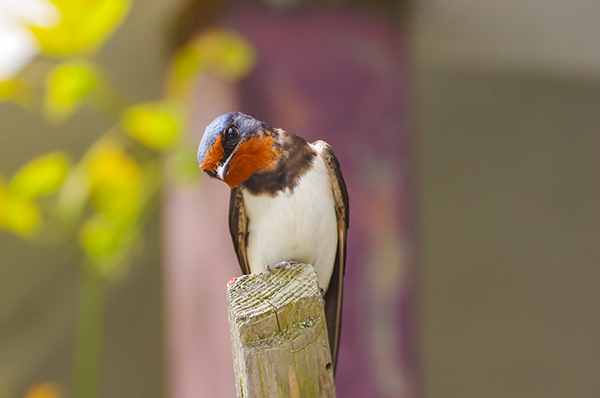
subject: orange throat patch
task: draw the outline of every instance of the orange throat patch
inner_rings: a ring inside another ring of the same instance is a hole
[[[257,172],[264,172],[272,170],[277,166],[277,162],[281,155],[282,148],[275,147],[275,139],[270,135],[263,135],[265,136],[254,137],[240,143],[238,150],[235,152],[231,160],[229,169],[225,177],[224,181],[232,188],[236,187],[245,181]]]
[[[207,154],[205,156],[200,166],[204,170],[210,172],[214,172],[219,164],[223,159],[224,155],[224,151],[222,147],[221,136],[219,135]]]

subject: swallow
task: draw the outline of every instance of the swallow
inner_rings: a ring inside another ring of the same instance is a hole
[[[292,262],[311,264],[315,268],[325,303],[326,319],[334,374],[336,369],[340,338],[347,232],[349,221],[349,198],[339,163],[331,147],[323,141],[309,142],[298,136],[239,112],[220,115],[207,127],[199,145],[198,156],[200,168],[210,176],[223,181],[231,188],[229,210],[229,229],[239,264],[244,274],[262,272]]]

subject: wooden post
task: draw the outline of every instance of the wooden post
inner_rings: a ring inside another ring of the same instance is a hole
[[[229,318],[238,398],[307,398],[312,397],[335,398],[334,380],[323,302],[314,268],[309,265],[300,264],[272,271],[242,276],[231,282],[228,287]]]

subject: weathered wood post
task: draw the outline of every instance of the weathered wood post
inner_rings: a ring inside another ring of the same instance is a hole
[[[238,278],[228,286],[228,304],[237,393],[238,398],[307,398],[312,397],[335,398],[335,386],[322,297],[319,289],[316,272],[312,266],[300,264],[269,272],[247,275]]]

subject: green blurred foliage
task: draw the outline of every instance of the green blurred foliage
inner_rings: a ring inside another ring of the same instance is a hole
[[[199,36],[197,40],[192,45],[198,48],[206,63],[207,69],[226,80],[238,80],[245,76],[253,68],[255,61],[255,53],[252,47],[239,35],[231,31],[215,29],[207,32]]]
[[[99,72],[97,67],[93,63],[83,60],[69,60],[54,67],[51,72],[47,75],[44,107],[44,111],[47,117],[53,121],[62,121],[68,117],[81,106],[84,101],[91,95],[98,86],[100,82]]]
[[[86,174],[89,179],[89,196],[92,207],[92,214],[82,225],[79,232],[79,241],[83,250],[98,272],[105,276],[109,276],[116,271],[123,271],[130,251],[141,237],[140,215],[146,208],[148,198],[154,197],[153,187],[144,176],[145,173],[155,174],[154,168],[149,165],[143,166],[127,152],[124,146],[115,138],[107,137],[96,144],[91,150],[85,162]]]
[[[11,194],[27,199],[31,199],[37,197],[49,194],[57,191],[66,177],[69,171],[71,163],[70,157],[65,153],[61,151],[55,151],[36,158],[30,161],[22,167],[17,172],[10,182],[8,188]]]
[[[126,133],[141,143],[150,148],[158,150],[164,150],[172,148],[175,144],[179,143],[183,133],[184,126],[184,116],[181,107],[174,102],[166,101],[161,102],[147,103],[129,107],[124,113],[121,120],[122,126]]]
[[[48,64],[45,60],[46,72],[42,86],[42,112],[50,122],[63,122],[87,103],[115,119],[114,127],[101,136],[80,160],[74,163],[65,152],[54,151],[32,160],[23,166],[8,183],[0,183],[0,227],[19,236],[33,238],[49,218],[57,219],[65,230],[79,230],[79,242],[87,264],[95,265],[102,274],[109,276],[108,270],[117,270],[119,263],[126,264],[130,251],[141,238],[142,223],[149,218],[144,213],[152,210],[161,186],[168,181],[183,183],[193,181],[199,174],[195,156],[195,148],[186,141],[184,103],[195,80],[204,73],[214,73],[226,80],[237,80],[249,72],[255,63],[255,54],[251,46],[237,33],[218,29],[204,32],[176,53],[172,60],[167,85],[167,99],[123,106],[127,102],[110,86],[101,67],[83,53],[101,44],[124,16],[131,4],[126,1],[96,1],[54,0],[63,15],[62,23],[51,29],[33,28],[44,52],[62,56],[62,60]],[[35,90],[36,84],[18,76],[11,80],[0,82],[0,101],[10,101],[29,106],[40,92]],[[86,32],[83,39],[58,43],[63,36],[75,35],[82,29]],[[154,154],[137,157],[141,152],[135,149],[138,144]],[[38,201],[40,196],[51,196],[50,200]],[[86,19],[95,21],[89,26],[83,26]],[[159,163],[164,161],[166,165],[162,172]],[[86,8],[79,18],[75,14]],[[101,10],[92,16],[91,10]]]
[[[102,213],[97,213],[85,221],[80,230],[79,239],[81,246],[88,256],[93,262],[94,272],[106,277],[111,277],[114,272],[124,270],[119,268],[125,265],[128,252],[131,247],[139,237],[140,231],[132,224],[123,224],[108,217]]]
[[[18,170],[7,186],[0,184],[0,226],[21,236],[31,236],[39,227],[42,222],[42,213],[39,206],[34,200],[38,197],[48,195],[57,191],[68,174],[71,162],[69,157],[63,152],[58,151],[43,155],[30,161]]]
[[[6,189],[0,187],[0,226],[9,231],[23,237],[29,237],[38,229],[42,220],[41,212],[37,204],[33,201],[11,195]]]
[[[167,183],[188,183],[197,179],[199,174],[194,145],[187,141],[184,108],[193,84],[203,73],[212,73],[225,80],[241,80],[253,67],[257,58],[253,49],[239,34],[223,29],[207,30],[178,51],[171,61],[165,99],[130,105],[126,97],[110,86],[107,75],[101,66],[94,61],[93,55],[118,27],[131,7],[131,0],[50,0],[62,15],[56,26],[48,28],[30,27],[40,46],[41,56],[31,62],[37,63],[32,74],[23,73],[10,80],[0,82],[0,103],[10,101],[34,111],[39,110],[49,122],[63,122],[85,105],[92,105],[93,110],[104,113],[115,122],[77,161],[62,151],[51,151],[27,162],[7,181],[0,174],[0,229],[34,242],[42,235],[76,238],[81,249],[84,281],[106,281],[125,274],[131,257],[141,245],[144,226],[159,205],[161,188]],[[88,349],[101,343],[101,333],[93,330],[103,315],[97,308],[103,308],[95,300],[102,300],[104,293],[87,297],[83,289],[81,301],[82,309],[78,332],[75,357],[85,358],[76,361],[86,372],[75,372],[75,396],[98,397],[99,368],[95,367],[101,351]],[[53,397],[57,394],[54,384],[45,384],[27,394],[30,398]],[[65,239],[50,239],[50,243],[62,243]]]
[[[256,63],[256,54],[252,46],[242,37],[233,31],[218,29],[212,29],[201,33],[187,45],[180,49],[174,56],[171,68],[171,75],[168,81],[168,94],[172,97],[185,98],[194,81],[201,72],[213,73],[225,80],[239,80],[249,73]]]

